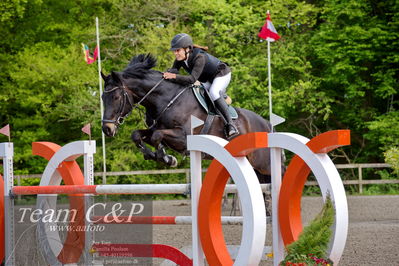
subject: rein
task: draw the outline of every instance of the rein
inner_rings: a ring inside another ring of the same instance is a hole
[[[124,96],[121,104],[118,111],[118,116],[116,120],[109,120],[103,119],[102,122],[105,123],[112,123],[118,126],[122,124],[123,124],[125,118],[130,115],[131,112],[135,109],[154,91],[160,84],[164,79],[163,78],[155,84],[137,103],[133,104],[128,95],[127,90],[128,90],[124,84],[122,85],[123,95]],[[159,114],[155,120],[154,118],[152,125],[148,127],[148,129],[152,129],[158,122],[162,116],[174,103],[190,86],[187,86],[173,97],[169,102],[162,110]],[[128,102],[132,108],[129,112],[124,115],[122,115],[123,111],[124,110],[126,106],[126,102]],[[120,88],[119,86],[118,86],[106,91],[104,91],[104,93],[108,93],[116,90]]]
[[[185,92],[191,86],[187,86],[189,87],[186,87],[173,97],[170,101],[164,108],[157,117],[158,118],[154,119],[152,125],[149,127],[148,128],[149,130],[153,128],[158,122],[159,120],[169,107]]]
[[[133,109],[132,110],[136,108],[151,94],[160,84],[164,79],[162,78],[161,80],[157,82],[151,90],[138,102],[133,106],[132,107]]]
[[[105,123],[112,123],[118,126],[122,124],[123,124],[125,118],[130,115],[131,112],[135,109],[153,92],[160,84],[163,80],[163,78],[155,84],[143,97],[143,98],[139,100],[136,104],[132,104],[132,101],[131,101],[127,92],[128,89],[126,88],[125,84],[122,84],[123,96],[122,104],[120,106],[118,111],[118,115],[117,119],[113,120],[109,120],[103,119],[102,122]],[[122,115],[123,111],[124,110],[126,106],[126,102],[130,102],[129,103],[132,109],[124,115]],[[117,86],[109,90],[105,91],[104,92],[104,93],[108,93],[120,88],[121,87]]]

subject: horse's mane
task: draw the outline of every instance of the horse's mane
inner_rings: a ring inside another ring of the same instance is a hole
[[[132,58],[130,62],[123,72],[123,75],[127,77],[134,78],[142,78],[148,73],[150,69],[156,66],[157,61],[155,57],[150,54],[140,54]]]

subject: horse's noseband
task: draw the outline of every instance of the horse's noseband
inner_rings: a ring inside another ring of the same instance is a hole
[[[121,88],[117,86],[109,90],[104,90],[104,93],[109,93],[118,89],[122,89],[123,93],[123,97],[117,113],[117,117],[115,120],[111,120],[103,119],[102,122],[105,123],[112,123],[116,125],[117,127],[122,124],[123,124],[125,118],[130,114],[132,110],[131,110],[124,115],[123,116],[123,112],[126,106],[127,101],[132,108],[133,110],[133,104],[129,97],[129,96],[126,90],[126,88],[123,84],[123,87]]]

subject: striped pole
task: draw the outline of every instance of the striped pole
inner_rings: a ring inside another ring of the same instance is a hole
[[[51,186],[17,186],[12,188],[12,193],[15,195],[25,195],[48,194],[187,194],[190,185],[184,184],[125,184],[123,185],[73,185]]]
[[[116,216],[114,217],[94,216],[89,219],[95,224],[146,224],[169,225],[192,225],[192,216]],[[222,216],[221,221],[222,219],[222,224],[227,225],[243,225],[243,216]]]

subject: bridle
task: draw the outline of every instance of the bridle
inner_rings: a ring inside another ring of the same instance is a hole
[[[153,92],[159,85],[163,80],[163,78],[155,84],[138,102],[134,104],[134,99],[131,100],[127,91],[128,90],[125,84],[122,84],[122,88],[119,86],[117,86],[109,90],[104,90],[104,93],[109,93],[114,91],[118,89],[122,89],[123,92],[123,97],[117,113],[118,114],[116,119],[115,120],[111,120],[103,119],[102,122],[105,123],[112,123],[116,126],[118,127],[120,125],[124,123],[124,119],[129,116],[131,112],[135,109]],[[123,113],[124,109],[125,111],[126,105],[128,102],[132,110],[128,111],[124,116]]]
[[[122,85],[123,95],[123,99],[118,111],[117,119],[113,120],[109,120],[103,119],[102,122],[105,123],[113,123],[117,127],[123,123],[125,118],[145,100],[160,84],[164,80],[163,78],[157,82],[137,103],[133,104],[129,97],[127,92],[127,88],[123,83]],[[149,130],[150,129],[156,126],[156,125],[162,116],[175,102],[186,90],[192,86],[187,86],[175,95],[169,102],[152,122],[152,125],[147,125]],[[125,109],[127,101],[130,105],[132,109],[123,116],[123,110]],[[117,86],[109,90],[103,92],[108,93],[116,90],[121,87]]]
[[[133,111],[133,105],[132,100],[130,100],[129,96],[126,90],[125,85],[123,85],[122,89],[123,93],[123,97],[117,113],[118,114],[116,119],[114,120],[103,119],[102,122],[105,123],[112,123],[116,125],[117,127],[122,124],[123,124],[124,120],[131,112],[132,111],[127,112],[124,116],[123,114],[123,110],[124,112],[127,103],[129,103]],[[109,93],[121,88],[118,86],[115,87],[109,90],[104,90],[104,93]]]

